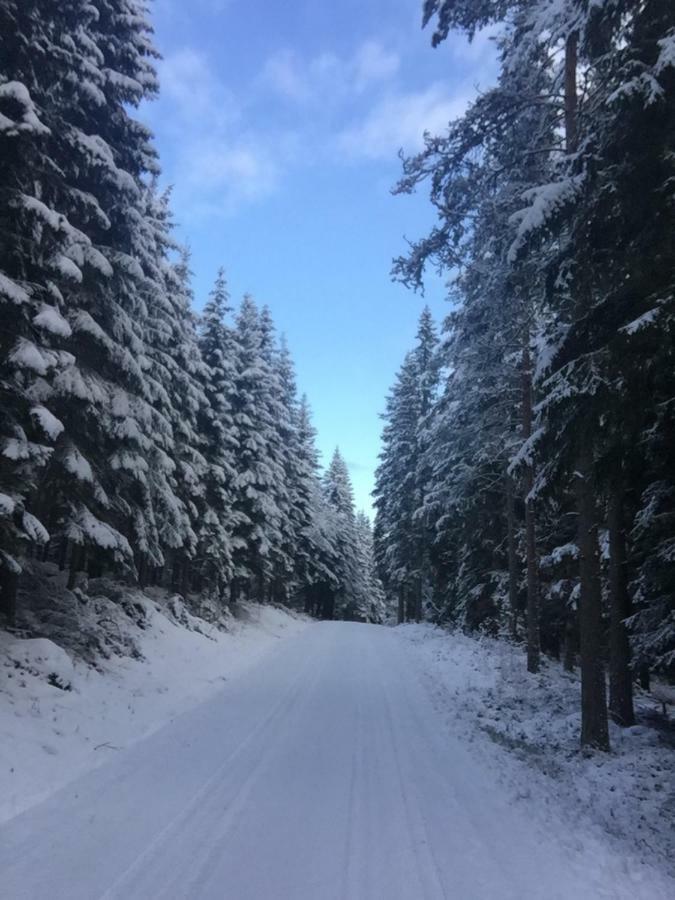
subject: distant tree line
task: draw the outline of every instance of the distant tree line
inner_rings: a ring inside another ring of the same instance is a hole
[[[393,265],[396,278],[418,289],[430,264],[449,278],[452,309],[439,340],[425,311],[414,350],[405,359],[387,403],[382,456],[377,479],[376,558],[385,587],[402,620],[425,618],[509,633],[526,641],[528,671],[537,672],[542,650],[581,667],[582,745],[608,749],[608,712],[620,726],[634,723],[632,681],[654,669],[673,677],[675,665],[675,5],[664,0],[588,2],[424,0],[424,23],[434,22],[434,46],[456,30],[470,37],[489,26],[499,59],[497,85],[481,94],[442,136],[427,135],[423,152],[406,160],[397,192],[408,193],[427,183],[438,220],[432,230]]]

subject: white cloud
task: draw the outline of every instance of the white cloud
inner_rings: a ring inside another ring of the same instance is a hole
[[[291,50],[282,50],[270,57],[265,64],[262,74],[262,81],[285,97],[292,100],[301,101],[308,99],[310,92],[310,86],[305,73],[301,71],[296,55]]]
[[[390,79],[397,73],[400,65],[400,58],[396,53],[388,51],[378,42],[371,40],[361,45],[354,58],[355,84],[358,90],[362,90],[371,83]]]
[[[189,21],[194,15],[195,7],[204,12],[211,15],[221,15],[226,12],[232,3],[232,0],[192,0],[189,4],[182,0],[154,0],[153,7],[154,16],[159,19],[177,24]]]
[[[188,124],[197,127],[222,128],[232,124],[239,116],[239,109],[233,96],[215,76],[207,58],[204,54],[190,47],[186,47],[166,57],[159,62],[158,69],[161,88],[159,101],[165,106],[170,106],[173,114],[175,126],[181,128]]]
[[[449,35],[447,45],[454,59],[459,63],[470,66],[474,70],[488,72],[491,76],[497,72],[498,47],[495,39],[500,35],[502,28],[498,25],[490,25],[477,32],[471,41],[467,41],[463,35],[454,32]]]
[[[215,192],[226,197],[228,206],[235,200],[252,199],[266,195],[275,188],[278,182],[279,170],[277,164],[269,152],[254,142],[241,142],[229,143],[223,140],[214,139],[210,141],[200,141],[189,147],[187,153],[189,164],[187,172],[187,182],[190,187],[211,195]]]
[[[292,168],[322,160],[329,163],[364,160],[392,160],[400,148],[412,153],[422,146],[423,132],[442,133],[450,120],[462,113],[474,91],[454,95],[440,82],[416,91],[396,91],[400,57],[378,40],[368,40],[347,55],[324,52],[304,61],[292,50],[281,51],[268,58],[259,77],[234,95],[206,54],[189,46],[168,55],[160,64],[161,99],[147,108],[149,120],[168,149],[162,154],[169,179],[176,182],[175,199],[178,217],[183,220],[230,214],[277,191]],[[278,102],[270,111],[270,93],[287,99],[282,111]],[[348,124],[361,111],[362,118]]]
[[[324,52],[308,60],[303,60],[293,51],[287,49],[279,51],[270,57],[264,65],[261,75],[261,83],[274,90],[286,99],[297,102],[315,102],[324,104],[362,92],[371,85],[391,79],[398,71],[400,60],[397,54],[384,48],[378,41],[370,40],[360,45],[352,56],[344,58],[330,52]]]
[[[279,160],[283,160],[291,139],[281,136],[259,135],[247,128],[243,120],[243,111],[229,90],[217,76],[207,56],[191,47],[185,47],[161,60],[159,68],[161,88],[160,100],[148,108],[149,116],[160,136],[165,135],[171,152],[164,155],[165,163],[169,160],[168,174],[177,184],[174,196],[179,218],[189,220],[196,216],[233,213],[244,203],[253,201],[269,194],[278,188],[280,172]]]
[[[438,134],[444,132],[449,122],[463,113],[471,95],[449,95],[445,86],[441,84],[435,84],[423,91],[390,95],[378,102],[363,121],[343,131],[338,140],[338,147],[350,158],[389,159],[400,149],[411,152],[422,148],[424,133]]]

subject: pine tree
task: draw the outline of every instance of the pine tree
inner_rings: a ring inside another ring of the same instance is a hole
[[[361,619],[372,623],[381,624],[386,622],[389,617],[388,605],[382,584],[376,570],[373,533],[370,521],[364,512],[357,512],[355,525],[358,554],[358,565],[361,576],[360,580],[363,587],[363,594],[359,604],[358,612]]]
[[[431,475],[431,462],[428,450],[431,415],[435,404],[439,372],[438,341],[430,310],[426,306],[420,318],[415,349],[406,357],[387,403],[381,461],[376,473],[375,504],[377,510],[375,554],[389,594],[396,593],[400,620],[423,618],[425,605],[431,600],[430,546],[433,540],[433,525],[427,504]]]
[[[83,565],[87,549],[132,566],[132,553],[124,527],[144,473],[139,422],[134,420],[133,433],[120,434],[115,411],[122,395],[132,398],[124,421],[135,414],[135,397],[143,397],[143,373],[136,359],[142,356],[143,270],[131,253],[142,216],[142,177],[157,168],[147,130],[137,124],[128,111],[156,91],[148,26],[134,3],[118,2],[94,7],[80,2],[65,9],[34,8],[34,4],[3,3],[3,13],[20,36],[6,62],[34,127],[24,161],[14,157],[15,177],[3,178],[3,185],[11,185],[12,244],[6,256],[11,271],[30,284],[33,301],[39,305],[40,331],[47,353],[22,335],[12,358],[30,362],[35,379],[32,400],[54,416],[55,448],[32,493],[31,506],[44,518],[63,555],[66,540],[72,545],[71,576]]]
[[[460,272],[456,283],[463,308],[452,316],[445,360],[451,374],[431,424],[439,462],[428,504],[445,536],[437,539],[436,568],[459,577],[457,603],[495,567],[489,547],[505,530],[513,634],[519,594],[518,559],[524,556],[528,599],[528,668],[537,668],[537,604],[543,599],[542,625],[553,652],[564,632],[568,666],[574,659],[574,598],[578,595],[582,681],[582,745],[605,749],[608,745],[604,673],[606,635],[609,631],[610,707],[616,722],[632,722],[631,679],[627,622],[631,622],[639,661],[672,661],[667,540],[659,535],[660,513],[672,483],[659,458],[673,433],[668,408],[671,343],[656,338],[671,333],[672,229],[663,226],[672,214],[672,46],[673,12],[662,3],[630,4],[477,4],[426,0],[423,21],[435,20],[434,45],[441,43],[453,28],[472,36],[485,25],[502,26],[499,40],[501,73],[498,87],[482,95],[442,138],[429,138],[424,153],[406,162],[399,190],[410,191],[429,176],[440,224],[395,265],[396,275],[418,286],[427,260]],[[500,436],[511,458],[504,480],[506,522],[471,526],[466,501],[490,494],[468,477],[482,457],[489,469],[501,457],[498,443],[485,445],[485,435]],[[483,312],[482,335],[497,353],[468,368],[480,332],[471,333],[469,305]],[[597,535],[603,516],[608,520],[609,561],[601,566]],[[485,430],[485,415],[507,397],[502,426]],[[481,443],[473,447],[460,436],[468,427],[481,432]],[[662,448],[646,458],[633,450],[641,444]],[[605,619],[602,578],[606,577],[610,627]],[[513,401],[514,372],[522,384],[520,403]],[[666,402],[652,405],[639,398],[652,395]],[[630,619],[632,589],[639,611]],[[659,552],[649,555],[650,532]],[[567,526],[576,516],[576,536]]]
[[[284,473],[279,454],[278,414],[279,386],[274,380],[271,365],[272,348],[269,328],[250,296],[245,296],[237,318],[235,374],[232,403],[235,438],[238,448],[234,486],[234,501],[237,518],[235,533],[235,578],[246,596],[265,600],[274,576],[281,544],[282,514],[278,504],[279,493],[285,490]]]
[[[305,611],[318,617],[327,618],[332,614],[333,596],[337,588],[337,536],[334,517],[326,502],[319,475],[319,455],[316,446],[316,432],[312,422],[307,396],[302,396],[297,414],[297,480],[295,489],[298,493],[299,508],[306,516],[306,521],[297,534],[296,555],[296,576]]]
[[[356,524],[353,493],[351,481],[346,463],[337,447],[323,476],[323,491],[326,502],[334,517],[333,528],[335,539],[335,551],[336,555],[335,574],[337,582],[337,592],[329,618],[342,618],[353,619],[359,615],[363,596],[362,573],[358,566]]]
[[[414,518],[418,502],[415,480],[417,465],[417,431],[419,424],[419,409],[417,392],[418,374],[414,354],[409,353],[398,374],[396,383],[388,397],[386,410],[383,417],[386,423],[383,431],[380,463],[376,471],[375,504],[377,514],[380,569],[386,589],[390,597],[396,595],[399,623],[415,617],[417,596],[415,592],[414,574],[418,548]]]
[[[234,378],[235,344],[233,336],[225,321],[226,315],[231,311],[224,271],[221,267],[202,314],[199,345],[206,368],[205,396],[207,401],[200,422],[200,433],[204,437],[205,456],[208,467],[205,482],[205,513],[198,532],[200,567],[205,587],[212,590],[221,601],[233,575],[231,539],[234,528],[232,513],[236,447],[231,403]]]

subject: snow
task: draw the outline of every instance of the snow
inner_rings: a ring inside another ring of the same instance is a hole
[[[24,531],[31,541],[41,544],[49,542],[49,534],[38,518],[30,513],[24,511],[22,515],[22,526]]]
[[[624,82],[613,92],[609,96],[606,101],[608,105],[612,104],[625,99],[630,99],[635,95],[643,95],[646,106],[664,99],[665,95],[665,91],[655,76],[650,72],[643,72],[638,75]]]
[[[9,360],[19,367],[31,370],[40,375],[46,375],[49,367],[49,362],[34,343],[21,337],[9,356]]]
[[[52,440],[56,440],[64,430],[64,424],[44,406],[37,406],[31,409],[31,415],[35,418],[46,435]]]
[[[662,74],[665,69],[670,67],[675,68],[675,29],[673,29],[663,38],[657,42],[659,46],[660,50],[658,59],[654,68],[655,73],[658,75]]]
[[[529,189],[523,193],[522,199],[530,205],[514,214],[510,217],[511,224],[517,225],[517,235],[508,252],[508,262],[514,262],[517,258],[518,254],[532,233],[545,226],[554,215],[563,207],[571,202],[579,191],[584,177],[579,175],[542,185]]]
[[[114,550],[126,558],[131,558],[133,554],[126,537],[111,526],[97,518],[86,506],[82,505],[67,527],[67,535],[69,539],[79,544],[89,541],[104,549]]]
[[[441,714],[452,716],[453,730],[472,743],[485,766],[497,771],[515,797],[536,797],[540,808],[537,813],[543,820],[555,813],[567,818],[568,833],[586,831],[593,840],[612,842],[636,875],[658,865],[675,877],[672,838],[675,827],[675,807],[673,803],[673,748],[655,729],[643,724],[624,729],[609,723],[613,753],[585,756],[579,752],[580,712],[580,684],[578,674],[565,672],[560,664],[544,659],[540,675],[527,674],[524,651],[500,639],[477,638],[424,625],[408,625],[397,628],[410,643]],[[636,703],[639,714],[648,719],[658,706],[657,688],[653,695],[639,694]]]
[[[659,307],[654,307],[626,325],[618,330],[625,333],[628,335],[632,335],[644,328],[653,324],[661,311]]]
[[[0,516],[7,517],[12,515],[16,507],[16,501],[5,493],[0,492]]]
[[[138,81],[119,72],[105,67],[102,71],[108,82],[108,83],[124,91],[134,94],[140,95],[144,89]]]
[[[250,607],[245,624],[232,620],[231,632],[221,631],[201,620],[190,619],[203,631],[191,630],[148,603],[149,622],[138,638],[143,659],[115,658],[100,662],[98,671],[81,662],[74,662],[66,652],[47,639],[20,639],[0,631],[0,823],[39,802],[70,781],[105,762],[112,755],[153,732],[172,719],[219,691],[227,680],[245,671],[278,644],[279,639],[300,632],[308,622],[272,607]]]
[[[28,302],[30,298],[29,293],[22,287],[17,284],[17,283],[0,272],[0,294],[7,298],[12,302],[18,305]]]
[[[93,482],[93,473],[92,468],[89,462],[76,447],[71,446],[63,456],[61,461],[65,469],[81,482]]]
[[[651,690],[652,696],[662,703],[668,705],[675,705],[675,687],[664,684],[656,684]]]
[[[15,136],[21,133],[28,133],[36,135],[46,135],[50,133],[49,129],[39,120],[36,110],[28,89],[21,81],[8,81],[0,85],[0,100],[11,99],[22,107],[21,121],[15,121],[0,113],[0,133],[9,136]]]
[[[113,268],[104,255],[94,247],[89,246],[84,248],[83,255],[87,262],[101,274],[106,277],[112,277],[113,273]]]
[[[69,324],[56,308],[49,306],[45,304],[33,320],[36,325],[58,336],[66,337],[70,337],[72,332]]]
[[[106,402],[108,396],[102,381],[95,376],[83,373],[77,366],[71,365],[56,376],[53,383],[57,393],[72,395],[80,399],[96,404],[102,404]]]
[[[75,262],[70,258],[63,254],[56,254],[51,261],[51,265],[66,279],[71,280],[77,283],[81,283],[83,279],[83,275],[81,270]]]
[[[72,661],[66,652],[51,641],[44,638],[38,638],[18,640],[4,640],[3,650],[6,654],[6,660],[21,673],[21,677],[33,677],[40,681],[44,681],[63,690],[70,690],[75,676],[75,668]]]
[[[20,194],[20,202],[23,209],[30,211],[42,222],[55,232],[59,232],[66,236],[73,248],[80,244],[89,245],[90,240],[85,233],[71,225],[66,216],[52,209],[36,197],[24,194]]]
[[[119,270],[127,274],[133,278],[141,280],[144,276],[143,270],[140,264],[135,258],[123,253],[119,252],[114,255],[114,260],[115,264]]]
[[[541,563],[542,567],[554,566],[558,565],[566,560],[577,559],[579,555],[578,545],[575,543],[567,543],[553,548],[550,553],[541,558]]]
[[[579,815],[572,823],[566,817],[566,786],[515,759],[488,739],[470,720],[466,698],[476,701],[495,679],[492,652],[430,628],[389,628],[340,622],[315,623],[300,629],[282,613],[266,628],[267,609],[259,610],[261,621],[234,635],[214,634],[214,642],[160,619],[147,634],[144,662],[116,661],[102,673],[63,672],[74,688],[60,691],[22,670],[11,670],[29,686],[11,685],[8,728],[0,746],[19,767],[18,782],[31,791],[27,770],[39,777],[49,770],[48,792],[65,770],[71,775],[103,756],[107,763],[72,782],[43,803],[8,821],[0,834],[0,862],[4,891],[15,900],[197,898],[201,900],[287,898],[295,900],[412,900],[456,897],[465,900],[597,900],[665,900],[673,895],[673,879]],[[173,721],[136,743],[150,720],[167,719],[185,709]],[[578,759],[579,766],[597,767],[596,758]],[[22,807],[21,791],[12,788],[16,810]],[[32,708],[20,690],[36,695]],[[278,642],[280,625],[292,636]]]

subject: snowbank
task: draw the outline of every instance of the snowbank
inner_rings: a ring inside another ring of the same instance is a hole
[[[544,659],[539,675],[527,674],[524,652],[506,642],[488,638],[478,638],[425,625],[403,625],[396,630],[408,640],[414,668],[427,685],[437,708],[444,714],[450,731],[472,742],[475,749],[511,789],[514,802],[532,799],[545,820],[547,807],[569,817],[571,830],[582,820],[590,832],[599,829],[609,834],[636,859],[675,872],[675,731],[665,723],[659,729],[648,724],[659,704],[646,694],[637,698],[638,725],[624,730],[610,723],[612,753],[583,755],[578,749],[580,688],[578,675],[565,672],[559,664]]]
[[[233,678],[255,664],[285,638],[305,628],[310,621],[274,607],[249,605],[241,611],[241,618],[230,620],[226,632],[177,608],[175,599],[166,605],[145,598],[143,616],[136,625],[127,623],[137,658],[113,655],[107,659],[99,658],[95,668],[73,658],[64,650],[46,638],[20,639],[0,630],[0,823],[33,805],[75,777],[99,765],[124,748],[218,691],[224,681]]]

